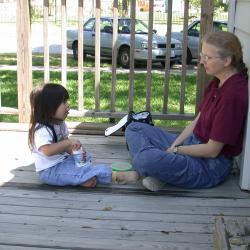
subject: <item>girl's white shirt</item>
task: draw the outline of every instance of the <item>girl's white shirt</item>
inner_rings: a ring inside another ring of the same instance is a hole
[[[36,125],[36,129],[38,126],[42,126],[34,132],[34,143],[32,153],[35,162],[36,172],[52,167],[63,161],[69,155],[67,152],[63,152],[60,154],[53,155],[51,156],[47,156],[40,151],[39,150],[40,147],[46,145],[54,143],[53,140],[53,134],[50,128],[46,127],[45,125],[37,124]],[[68,129],[64,121],[59,124],[54,124],[53,126],[57,136],[57,140],[58,142],[67,138],[68,138],[69,134]]]

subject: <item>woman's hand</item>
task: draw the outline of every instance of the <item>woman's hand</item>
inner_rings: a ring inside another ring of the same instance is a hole
[[[174,153],[174,146],[172,146],[168,148],[166,150],[167,153]]]
[[[218,156],[222,150],[224,146],[224,144],[220,142],[209,139],[210,140],[206,143],[200,144],[186,145],[182,145],[178,146],[178,150],[176,150],[176,146],[172,146],[165,151],[168,153],[174,153],[192,156],[195,157],[214,158]]]

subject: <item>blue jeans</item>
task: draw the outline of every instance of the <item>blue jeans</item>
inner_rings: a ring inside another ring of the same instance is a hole
[[[110,167],[105,164],[100,164],[94,165],[91,163],[82,167],[76,167],[74,159],[71,155],[63,161],[54,166],[44,170],[38,172],[39,177],[43,183],[51,185],[61,186],[70,185],[75,186],[80,185],[89,180],[96,175],[97,183],[103,184],[107,184],[111,183],[112,179],[112,171]]]
[[[185,188],[208,188],[216,185],[225,180],[230,173],[234,161],[221,155],[215,158],[208,158],[194,157],[180,154],[168,153],[166,151],[176,139],[177,135],[163,131],[159,128],[138,122],[132,122],[126,129],[125,134],[130,154],[132,158],[132,164],[135,170],[142,176],[149,176],[154,177],[166,183]],[[193,135],[192,135],[184,141],[183,145],[190,145],[203,143]]]

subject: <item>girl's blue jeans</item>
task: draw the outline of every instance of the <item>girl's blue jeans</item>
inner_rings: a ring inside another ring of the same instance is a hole
[[[38,172],[39,177],[43,183],[51,185],[61,186],[70,185],[75,186],[80,185],[91,179],[94,175],[97,179],[97,183],[104,184],[110,184],[112,181],[112,172],[111,167],[105,164],[98,164],[94,165],[90,163],[85,166],[81,167],[77,167],[74,160],[72,154],[63,161],[54,166],[44,170]]]
[[[154,177],[166,183],[185,188],[207,188],[212,187],[224,181],[229,174],[230,174],[233,163],[233,158],[227,158],[222,155],[215,158],[208,158],[194,157],[180,154],[168,153],[166,151],[176,139],[177,135],[163,131],[159,128],[142,123],[136,122],[132,122],[126,129],[125,134],[130,154],[132,158],[132,164],[134,168],[140,175],[145,177],[148,176]],[[190,145],[203,143],[192,134],[191,136],[184,141],[183,145]]]

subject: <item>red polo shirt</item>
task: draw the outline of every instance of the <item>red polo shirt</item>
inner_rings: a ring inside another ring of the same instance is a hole
[[[244,127],[246,121],[248,106],[248,83],[244,75],[240,73],[237,73],[226,80],[222,87],[219,88],[219,81],[216,77],[211,81],[205,92],[204,97],[199,107],[200,117],[193,132],[202,142],[206,143],[210,139],[224,143],[225,145],[222,150],[221,154],[229,157],[238,155],[242,150]]]

